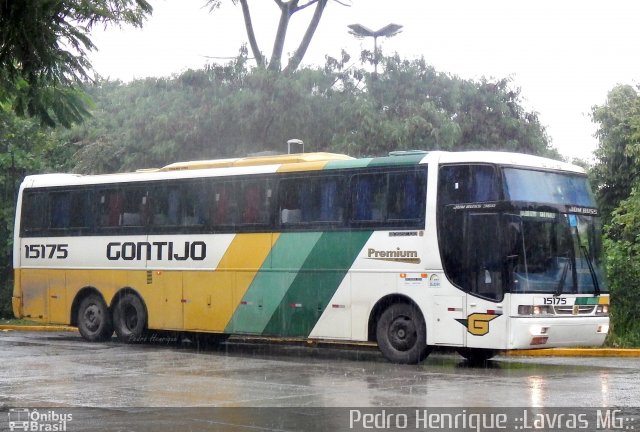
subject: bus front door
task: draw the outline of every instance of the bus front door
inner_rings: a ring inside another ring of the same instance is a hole
[[[507,347],[508,321],[502,313],[509,313],[504,294],[507,281],[507,270],[505,256],[502,245],[501,215],[493,213],[469,213],[466,226],[465,268],[467,272],[466,319],[467,333],[466,346],[472,348],[502,349]]]

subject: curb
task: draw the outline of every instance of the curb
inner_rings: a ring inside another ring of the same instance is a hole
[[[549,348],[547,349],[519,350],[506,351],[503,355],[515,357],[640,357],[640,349],[597,348]]]
[[[0,325],[0,331],[30,331],[53,332],[76,332],[78,331],[76,327],[67,326],[63,325],[49,325],[45,326],[41,325]]]

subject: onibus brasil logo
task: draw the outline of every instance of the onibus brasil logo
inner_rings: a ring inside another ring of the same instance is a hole
[[[16,431],[35,432],[65,432],[69,423],[73,420],[71,413],[60,413],[53,410],[40,411],[35,409],[21,408],[11,408],[8,413],[9,421],[9,430],[12,432]]]

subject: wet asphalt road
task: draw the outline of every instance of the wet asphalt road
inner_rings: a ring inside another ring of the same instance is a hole
[[[88,343],[73,333],[0,332],[0,408],[31,407],[91,407],[104,409],[92,413],[103,421],[118,419],[118,408],[139,407],[485,407],[565,407],[638,406],[640,399],[640,358],[534,358],[498,357],[483,367],[472,367],[454,353],[434,352],[423,364],[411,366],[389,364],[374,348],[314,347],[296,345],[270,344],[232,340],[218,346],[201,348],[189,343],[175,344],[161,340],[154,343],[129,345],[113,342],[98,344]],[[140,430],[134,428],[118,427],[112,430]]]

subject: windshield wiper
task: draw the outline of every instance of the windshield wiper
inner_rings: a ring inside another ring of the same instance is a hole
[[[581,245],[581,249],[587,262],[588,267],[591,275],[594,287],[594,296],[599,296],[601,293],[596,273],[592,263],[591,258],[586,247],[587,246]]]

